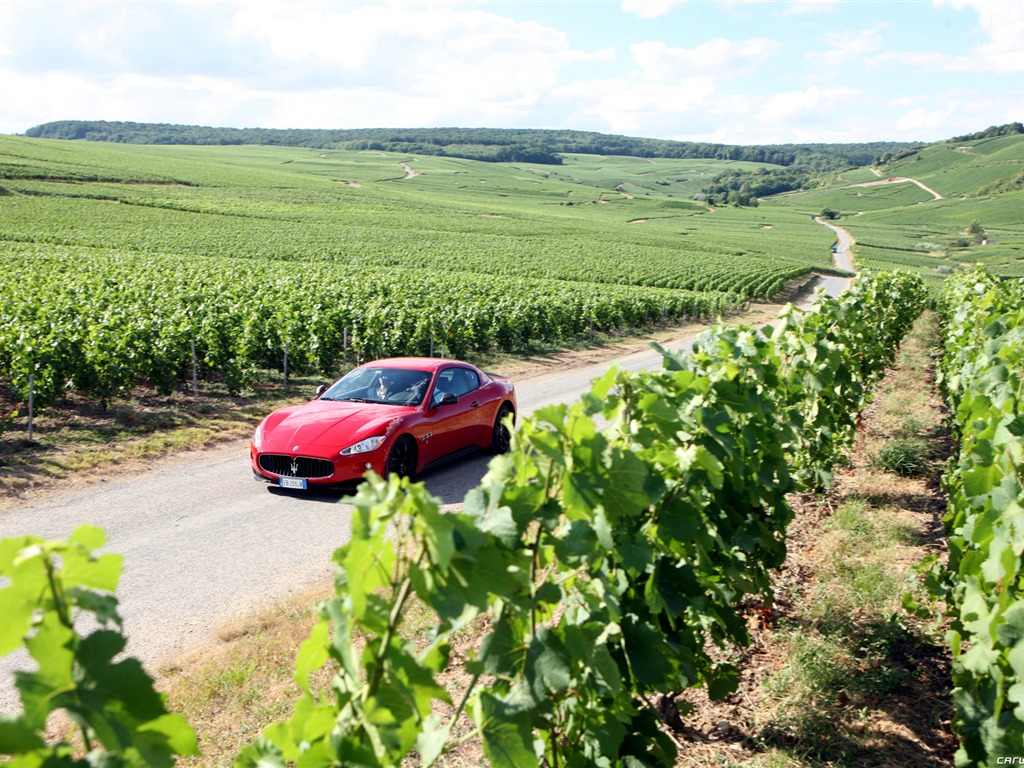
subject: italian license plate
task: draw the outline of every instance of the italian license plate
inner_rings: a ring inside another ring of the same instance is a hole
[[[279,477],[279,486],[283,488],[307,490],[307,481],[305,478],[283,477]]]

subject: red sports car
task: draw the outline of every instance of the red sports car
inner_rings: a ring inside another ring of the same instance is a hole
[[[515,418],[517,405],[513,384],[503,377],[484,372],[466,362],[432,358],[396,358],[366,363],[350,372],[330,387],[321,387],[315,400],[303,405],[282,408],[267,416],[257,427],[249,450],[255,479],[288,488],[305,489],[311,486],[343,486],[357,483],[369,469],[385,477],[391,472],[410,477],[435,463],[481,447],[499,454],[508,451],[511,437],[505,417]]]

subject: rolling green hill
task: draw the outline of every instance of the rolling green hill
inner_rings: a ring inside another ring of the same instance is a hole
[[[1024,171],[1024,136],[1018,135],[988,138],[967,142],[946,142],[930,145],[908,156],[885,166],[886,173],[890,175],[912,176],[946,196],[957,195],[976,195],[1007,179],[1020,178]]]
[[[890,161],[873,169],[844,170],[820,188],[773,197],[761,205],[787,205],[811,214],[829,207],[842,215],[839,222],[857,239],[856,255],[862,265],[885,269],[902,268],[921,272],[932,285],[938,285],[948,274],[963,267],[979,263],[1000,277],[1024,277],[1024,134],[1014,124],[896,154]],[[912,182],[916,181],[935,192],[940,198]]]
[[[557,170],[545,165],[494,164],[458,159],[381,153],[262,147],[182,147],[87,144],[0,138],[0,179],[8,192],[0,237],[22,241],[124,248],[134,251],[294,261],[325,260],[356,267],[388,265],[528,276],[678,288],[731,290],[754,296],[747,284],[761,262],[787,265],[784,271],[799,273],[827,265],[827,232],[794,215],[776,214],[777,223],[754,243],[739,230],[735,238],[717,228],[714,237],[701,237],[695,221],[709,214],[706,207],[690,199],[693,177],[733,163],[721,161],[690,162],[689,175],[683,175],[678,160],[575,156]]]

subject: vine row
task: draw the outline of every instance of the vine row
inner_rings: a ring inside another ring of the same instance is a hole
[[[736,293],[691,291],[398,268],[369,270],[332,264],[296,263],[288,266],[251,260],[186,257],[145,258],[119,252],[102,254],[83,250],[56,255],[24,245],[17,258],[0,259],[0,381],[26,400],[30,375],[34,376],[36,405],[45,407],[69,389],[105,401],[142,382],[167,395],[191,377],[194,347],[200,375],[222,375],[232,393],[242,389],[257,369],[282,369],[286,350],[291,372],[331,374],[346,354],[351,361],[399,355],[428,355],[434,341],[454,358],[485,350],[517,351],[535,342],[560,342],[586,332],[643,326],[669,318],[718,316],[747,301]]]
[[[950,459],[943,481],[949,503],[945,519],[949,549],[948,563],[941,567],[933,556],[923,565],[933,596],[944,600],[953,622],[949,637],[953,658],[953,696],[960,747],[955,759],[958,766],[991,765],[1024,755],[1024,481],[1024,284],[1015,280],[999,282],[980,269],[948,278],[941,305],[944,354],[940,370],[940,385],[954,415],[953,424],[959,438],[959,453]]]

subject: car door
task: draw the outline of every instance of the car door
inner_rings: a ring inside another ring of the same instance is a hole
[[[466,369],[456,366],[450,366],[439,371],[428,403],[426,416],[432,422],[431,453],[434,459],[452,453],[475,443],[473,430],[476,420],[476,412],[479,402],[473,398],[469,387],[470,383],[465,373]],[[440,404],[441,395],[449,393],[457,398],[456,403]]]
[[[484,383],[477,371],[467,368],[461,368],[460,372],[464,379],[466,391],[460,398],[468,400],[471,417],[465,436],[466,444],[472,444],[484,446],[490,445],[492,437],[493,417],[489,415],[491,409]]]

